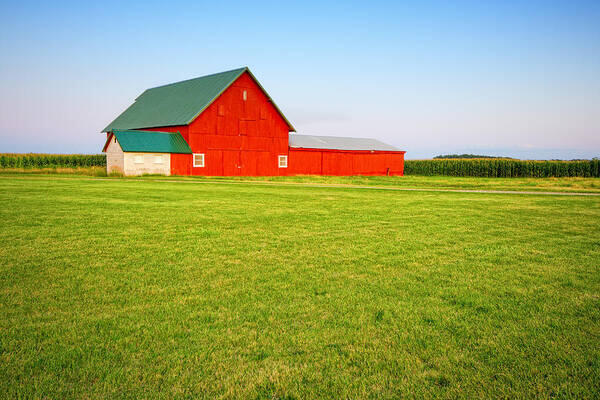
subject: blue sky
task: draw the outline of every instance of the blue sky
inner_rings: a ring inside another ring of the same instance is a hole
[[[105,137],[99,132],[146,88],[248,65],[300,133],[378,138],[407,151],[406,158],[426,158],[439,154],[472,152],[528,158],[585,158],[600,156],[600,2],[510,2],[392,2],[384,1],[327,3],[319,2],[203,2],[199,1],[143,2],[0,2],[0,152],[98,153]]]

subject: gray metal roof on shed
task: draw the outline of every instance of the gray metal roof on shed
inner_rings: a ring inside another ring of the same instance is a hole
[[[330,136],[317,136],[311,135],[289,134],[289,146],[292,148],[308,148],[321,149],[344,150],[382,151],[400,151],[398,148],[384,143],[375,139],[365,138],[338,137]]]

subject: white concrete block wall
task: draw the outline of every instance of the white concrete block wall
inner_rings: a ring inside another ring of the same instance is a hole
[[[131,175],[154,174],[170,175],[170,153],[142,153],[124,152],[124,175]]]
[[[107,162],[106,161],[107,169],[107,173],[116,172],[124,174],[124,153],[115,138],[113,137],[110,142],[106,150]]]
[[[113,137],[106,150],[107,162],[107,173],[118,172],[127,175],[157,174],[166,175],[170,175],[170,164],[171,158],[169,153],[143,153],[123,152],[118,142]]]

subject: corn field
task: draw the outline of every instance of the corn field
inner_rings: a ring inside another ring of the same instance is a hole
[[[488,177],[600,177],[600,160],[564,161],[545,161],[502,159],[433,159],[431,160],[406,160],[404,174],[409,175],[428,175]]]
[[[93,155],[71,154],[72,155],[49,154],[15,154],[5,153],[0,155],[0,168],[65,168],[92,167],[96,166],[101,167],[106,166],[106,156],[101,154]]]

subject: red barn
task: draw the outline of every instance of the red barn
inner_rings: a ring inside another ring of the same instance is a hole
[[[148,89],[137,98],[134,103],[105,128],[107,140],[103,150],[107,155],[107,172],[118,171],[127,175],[158,173],[169,175],[242,176],[315,174],[324,175],[403,175],[404,152],[373,139],[347,138],[290,134],[294,128],[247,67]]]

